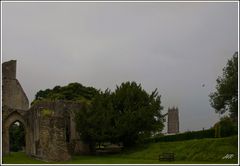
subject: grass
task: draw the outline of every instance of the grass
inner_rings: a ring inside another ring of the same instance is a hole
[[[4,156],[3,161],[4,163],[19,164],[82,164],[181,164],[228,164],[233,163],[237,164],[237,143],[238,141],[237,136],[232,136],[234,137],[220,138],[197,139],[185,141],[169,142],[163,142],[153,143],[141,146],[133,149],[129,149],[124,151],[120,154],[99,156],[73,156],[71,160],[63,162],[47,162],[36,160],[26,156],[23,152],[16,152],[9,154],[11,155]],[[175,152],[175,161],[173,162],[158,161],[158,155],[163,152]],[[223,159],[223,157],[228,154],[234,154],[233,159]]]

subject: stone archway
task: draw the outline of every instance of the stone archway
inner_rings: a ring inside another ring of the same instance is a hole
[[[3,148],[2,146],[3,153],[4,155],[10,153],[10,149],[9,134],[9,129],[11,125],[17,121],[21,122],[24,127],[25,133],[25,145],[26,153],[28,153],[30,148],[29,134],[29,130],[27,126],[27,124],[23,116],[16,110],[16,111],[11,112],[3,121],[3,126],[2,130],[3,134],[2,133],[3,144],[2,142]]]
[[[14,121],[16,122],[12,123],[9,129],[9,140],[10,152],[16,152],[20,151],[25,152],[25,146],[26,148],[25,142],[26,144],[25,134],[26,136],[25,131],[25,129],[23,125],[20,121]]]

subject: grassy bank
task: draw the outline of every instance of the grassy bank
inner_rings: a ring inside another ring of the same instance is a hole
[[[73,156],[71,160],[64,162],[50,162],[51,163],[86,164],[120,164],[135,164],[133,163],[142,164],[153,164],[170,163],[174,164],[179,163],[197,163],[207,163],[211,164],[216,163],[237,163],[237,136],[232,136],[234,137],[218,138],[198,139],[185,141],[169,142],[165,142],[151,143],[138,148],[130,149],[124,151],[120,154],[115,155],[95,156]],[[4,157],[3,160],[4,163],[12,163],[16,164],[19,163],[46,164],[46,162],[31,159],[24,154],[25,153],[17,152]],[[163,152],[174,152],[176,157],[174,162],[170,162],[158,161],[158,155]],[[222,158],[228,154],[235,154],[231,159],[224,159]]]

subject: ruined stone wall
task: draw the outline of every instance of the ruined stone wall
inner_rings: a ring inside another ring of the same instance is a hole
[[[180,133],[179,132],[179,115],[178,108],[170,108],[172,109],[168,109],[168,134]]]
[[[2,105],[5,105],[9,107],[10,108],[26,110],[29,108],[29,102],[27,97],[24,91],[19,82],[16,78],[16,61],[12,61],[9,61],[2,64],[3,73],[2,82]]]
[[[25,137],[26,145],[26,155],[47,161],[62,161],[70,159],[72,154],[78,154],[89,153],[89,147],[81,142],[78,131],[77,132],[75,121],[74,110],[81,110],[81,103],[72,102],[68,101],[43,101],[35,103],[29,110],[29,102],[27,97],[23,89],[20,84],[16,78],[16,61],[12,60],[2,64],[3,73],[2,88],[2,105],[3,115],[2,120],[3,128],[3,153],[4,155],[9,153],[9,128],[15,121],[19,121],[23,124],[26,133]]]
[[[70,159],[72,154],[81,153],[85,153],[89,151],[88,147],[80,141],[78,132],[77,132],[74,120],[74,110],[81,109],[81,104],[67,101],[42,101],[36,103],[30,108],[28,116],[28,120],[30,123],[32,133],[31,142],[33,142],[31,155],[37,158],[48,161],[62,161]]]
[[[57,116],[53,115],[47,116],[49,115],[42,115],[40,119],[40,127],[39,136],[40,138],[37,151],[37,156],[45,160],[54,161],[61,161],[70,159],[70,155],[67,148],[67,143],[65,137],[65,127],[64,118],[62,117]]]

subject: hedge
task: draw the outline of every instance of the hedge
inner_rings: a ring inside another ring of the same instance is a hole
[[[215,129],[213,128],[209,128],[211,129],[196,131],[190,131],[183,133],[172,135],[159,136],[146,139],[145,142],[163,142],[178,141],[194,139],[212,138],[215,138]],[[227,133],[226,132],[221,134],[221,137],[225,137],[237,134],[237,132],[233,132]]]

